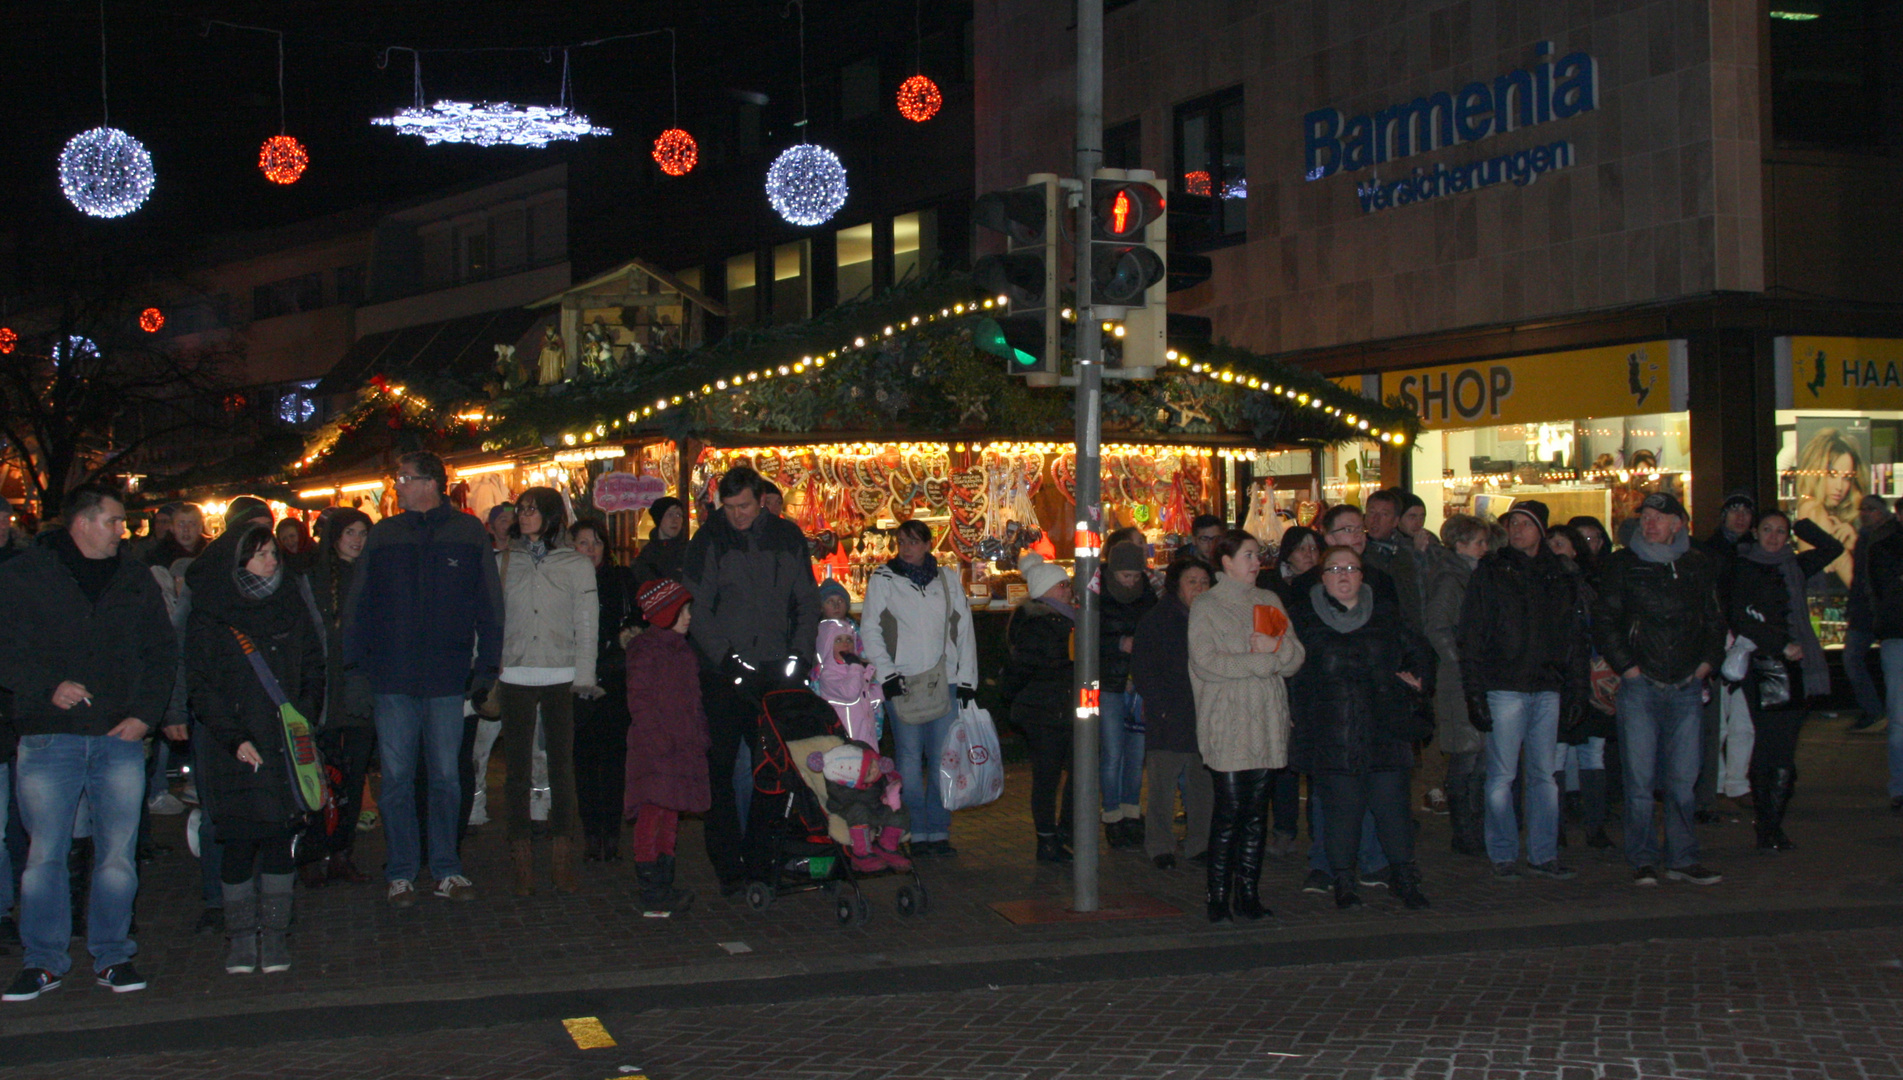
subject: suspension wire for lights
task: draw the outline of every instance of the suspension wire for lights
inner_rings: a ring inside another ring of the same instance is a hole
[[[677,39],[673,28],[667,28],[670,39],[670,80],[673,108],[673,126],[665,130],[656,138],[652,153],[653,158],[664,173],[670,176],[683,176],[694,168],[698,159],[697,143],[688,131],[680,127],[678,96]]]
[[[902,83],[897,94],[897,107],[902,116],[915,122],[923,123],[937,114],[943,103],[943,96],[937,84],[922,73],[922,0],[915,0],[915,74]]]
[[[806,140],[783,152],[768,169],[765,190],[772,208],[791,224],[802,226],[816,226],[832,218],[844,204],[848,195],[847,173],[836,154]],[[804,0],[789,0],[782,18],[797,8],[799,15],[799,73],[803,116],[794,126],[804,128],[808,126],[807,93],[804,69]]]
[[[58,173],[63,194],[79,211],[100,218],[119,218],[143,206],[155,186],[155,174],[150,154],[138,139],[110,125],[105,2],[100,0],[100,72],[103,125],[78,134],[67,142],[58,160]]]

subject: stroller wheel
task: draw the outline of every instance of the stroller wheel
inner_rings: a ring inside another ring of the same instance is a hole
[[[836,917],[841,927],[845,927],[852,924],[854,916],[854,905],[850,897],[840,896],[835,900],[835,911]]]
[[[917,887],[907,883],[897,889],[895,897],[895,908],[899,916],[908,918],[917,915],[923,915],[928,909],[928,899],[922,885]]]
[[[770,907],[775,897],[772,888],[764,882],[754,881],[747,885],[745,896],[749,907],[756,912],[763,912]]]

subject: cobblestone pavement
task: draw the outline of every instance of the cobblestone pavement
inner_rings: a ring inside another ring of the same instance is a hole
[[[1296,856],[1270,863],[1264,897],[1279,916],[1256,927],[1210,926],[1199,916],[1200,876],[1155,870],[1136,852],[1106,852],[1102,889],[1162,899],[1183,914],[1133,921],[1013,926],[986,906],[993,901],[1066,896],[1069,873],[1033,863],[1024,799],[1028,778],[1015,770],[998,805],[959,814],[953,825],[959,856],[922,863],[933,893],[929,915],[901,920],[890,906],[893,881],[868,885],[877,906],[868,926],[841,931],[818,894],[785,898],[764,915],[713,895],[696,827],[681,836],[685,882],[701,894],[692,912],[675,920],[642,920],[634,910],[631,866],[587,866],[582,893],[515,899],[503,890],[506,854],[499,828],[480,831],[465,849],[482,896],[475,904],[425,900],[414,911],[391,911],[376,885],[300,891],[294,968],[287,976],[226,977],[220,941],[188,932],[197,915],[197,863],[184,853],[180,818],[157,819],[159,837],[179,850],[144,868],[139,965],[153,983],[137,995],[112,996],[81,978],[38,1002],[0,1006],[0,1076],[612,1076],[621,1064],[653,1069],[653,1076],[723,1075],[722,1055],[791,1075],[1555,1075],[1575,1028],[1588,1033],[1569,1077],[1701,1074],[1617,1070],[1663,1045],[1737,1050],[1747,1025],[1784,1032],[1763,1045],[1813,1072],[1766,1067],[1757,1073],[1702,1058],[1711,1075],[1897,1076],[1894,999],[1900,972],[1872,965],[1895,954],[1903,925],[1903,820],[1883,810],[1881,733],[1846,734],[1842,721],[1818,720],[1805,733],[1801,781],[1788,825],[1801,850],[1773,857],[1752,851],[1749,821],[1701,829],[1706,861],[1726,875],[1723,885],[1634,889],[1616,853],[1571,849],[1576,881],[1492,883],[1482,861],[1447,854],[1446,818],[1424,817],[1419,850],[1434,909],[1412,914],[1373,889],[1368,910],[1338,914],[1327,898],[1299,892],[1305,865]],[[629,1053],[575,1050],[555,1016],[601,1015]],[[1211,1002],[1153,1030],[1117,1021],[1175,999]],[[1868,989],[1812,1001],[1824,970],[1802,964],[1846,964],[1851,985]],[[1370,987],[1344,990],[1342,969],[1280,966],[1340,957],[1364,962]],[[1681,971],[1672,959],[1620,981],[1640,953],[1708,952]],[[1607,1043],[1602,1008],[1648,1033],[1630,1047]],[[894,1017],[930,1015],[932,1023],[895,1041],[882,1033]],[[917,990],[917,999],[822,1001],[826,995]],[[1551,987],[1534,972],[1559,955],[1577,958]],[[1277,1050],[1302,1057],[1260,1058],[1269,1038],[1323,1040]],[[1741,1014],[1710,1013],[1709,992],[1743,1001]],[[1408,1067],[1354,1070],[1388,1049]],[[359,863],[380,862],[380,833],[364,838]],[[1447,994],[1447,1005],[1405,996],[1408,986]],[[245,1048],[271,1037],[301,1040],[294,1049]],[[1742,934],[1721,980],[1709,967]],[[701,1052],[708,1032],[746,1033]],[[1089,1016],[1094,1034],[1055,1037]],[[1632,944],[1654,934],[1672,940],[1654,950]],[[1673,1012],[1672,1001],[1696,1001],[1695,1016]],[[1023,1042],[974,1058],[992,1042]]]

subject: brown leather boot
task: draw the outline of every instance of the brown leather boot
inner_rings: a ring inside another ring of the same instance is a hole
[[[557,836],[552,841],[553,881],[558,892],[573,894],[579,890],[574,845],[571,837]]]
[[[533,879],[533,858],[531,841],[525,839],[510,841],[510,849],[513,871],[513,894],[520,897],[532,896],[535,891]]]

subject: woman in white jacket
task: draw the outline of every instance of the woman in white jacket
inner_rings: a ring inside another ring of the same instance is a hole
[[[1261,549],[1255,538],[1242,530],[1230,530],[1216,541],[1213,551],[1221,571],[1215,585],[1192,603],[1188,631],[1189,670],[1195,699],[1199,752],[1213,775],[1215,795],[1207,863],[1207,913],[1211,922],[1225,921],[1233,913],[1252,920],[1271,914],[1259,901],[1259,881],[1266,838],[1268,803],[1272,788],[1271,771],[1287,766],[1291,719],[1285,679],[1300,669],[1306,656],[1301,641],[1289,630],[1285,607],[1274,593],[1255,586]],[[1257,632],[1256,609],[1265,607],[1281,612],[1279,634]]]
[[[861,634],[867,658],[881,680],[913,840],[912,855],[955,855],[949,840],[950,812],[945,809],[938,784],[938,759],[960,706],[973,697],[977,683],[976,648],[969,606],[955,569],[940,569],[931,552],[933,537],[925,523],[910,519],[898,526],[898,556],[869,575],[861,619]]]
[[[520,897],[534,893],[530,809],[532,762],[538,713],[543,729],[551,794],[549,817],[554,883],[559,892],[577,890],[574,837],[580,829],[574,766],[574,697],[595,698],[603,693],[596,680],[598,606],[596,576],[591,560],[565,544],[566,516],[561,494],[548,487],[534,487],[521,494],[510,546],[496,555],[505,601],[504,629],[499,687],[507,777],[505,789],[506,817],[514,874],[513,891]]]

